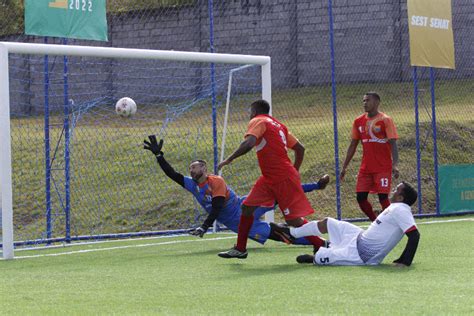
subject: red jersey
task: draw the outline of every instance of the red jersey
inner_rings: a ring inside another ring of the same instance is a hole
[[[298,141],[287,129],[284,125],[271,116],[262,114],[256,116],[249,122],[247,131],[245,135],[254,135],[257,139],[255,147],[257,154],[260,169],[266,181],[273,183],[278,183],[288,178],[293,175],[300,176],[288,156],[287,147],[292,148]]]
[[[379,112],[375,117],[369,118],[366,113],[363,114],[356,118],[353,124],[352,133],[352,139],[361,140],[363,148],[362,162],[360,168],[360,172],[370,173],[391,172],[392,168],[392,159],[391,146],[388,139],[398,139],[397,130],[391,117],[381,112]]]

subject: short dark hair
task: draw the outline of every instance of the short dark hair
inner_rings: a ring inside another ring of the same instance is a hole
[[[260,100],[254,101],[251,105],[255,110],[257,114],[269,114],[270,110],[270,104],[266,101],[262,99]]]
[[[198,162],[205,166],[207,166],[207,162],[204,160],[196,159],[198,160],[194,160],[190,163],[192,164],[196,162]]]
[[[404,199],[403,198],[403,203],[407,204],[410,206],[412,206],[416,201],[418,196],[417,192],[413,187],[413,186],[408,183],[404,181],[401,183],[403,184],[402,195]]]
[[[378,93],[371,91],[372,92],[368,92],[364,95],[375,97],[374,98],[380,102],[381,99]]]

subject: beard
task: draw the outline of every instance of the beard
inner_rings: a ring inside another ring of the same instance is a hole
[[[197,173],[193,175],[191,175],[192,179],[197,182],[203,175],[203,173],[201,172],[199,173]]]

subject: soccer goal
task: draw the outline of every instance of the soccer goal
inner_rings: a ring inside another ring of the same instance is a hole
[[[143,150],[142,141],[150,133],[164,139],[164,156],[177,171],[187,175],[188,164],[194,159],[206,159],[211,173],[219,158],[218,148],[235,148],[240,142],[248,122],[248,106],[254,99],[263,98],[271,102],[271,84],[270,57],[262,56],[134,49],[15,43],[1,43],[0,48],[0,135],[1,239],[3,259],[14,258],[14,247],[41,245],[61,242],[183,232],[203,220],[203,211],[186,191],[163,174],[153,156]],[[225,180],[241,195],[246,194],[258,175],[255,158],[249,156],[237,161],[224,171]],[[123,97],[130,97],[137,103],[138,111],[132,118],[122,118],[115,113],[115,102]]]

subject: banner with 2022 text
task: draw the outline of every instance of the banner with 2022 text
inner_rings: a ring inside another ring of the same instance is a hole
[[[455,69],[454,42],[452,25],[451,0],[408,0],[407,4],[408,10],[409,39],[410,45],[410,60],[412,66],[418,66]]]
[[[25,0],[25,34],[32,35],[45,36],[107,41],[106,0]]]

